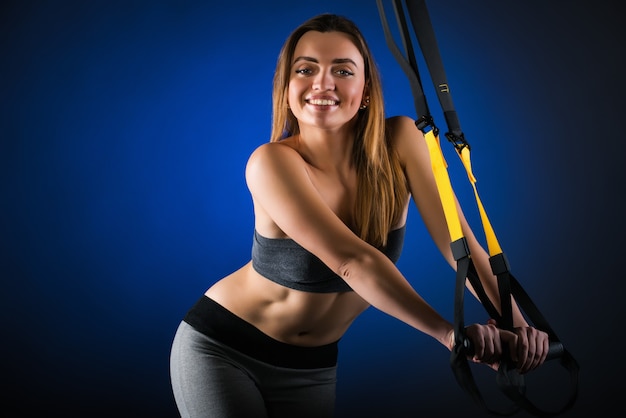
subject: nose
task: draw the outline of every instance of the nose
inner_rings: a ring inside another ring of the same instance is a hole
[[[335,89],[335,85],[333,77],[328,71],[319,71],[315,76],[313,80],[313,84],[312,86],[313,90],[324,91],[331,91]]]

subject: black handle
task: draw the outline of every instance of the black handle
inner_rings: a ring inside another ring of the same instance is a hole
[[[551,360],[562,357],[564,351],[564,347],[562,343],[558,341],[554,341],[549,343],[549,348],[547,356],[546,361]],[[463,346],[465,349],[467,354],[471,356],[474,352],[473,345],[472,341],[466,336],[463,341]]]

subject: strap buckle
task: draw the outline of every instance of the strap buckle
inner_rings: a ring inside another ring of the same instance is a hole
[[[449,142],[451,142],[455,148],[459,153],[465,148],[466,148],[471,151],[471,147],[470,145],[466,140],[464,136],[464,133],[457,134],[452,132],[447,132],[445,135]]]
[[[415,121],[417,128],[425,134],[427,132],[429,127],[432,128],[434,136],[438,136],[439,132],[439,130],[435,125],[433,117],[430,115],[423,115]]]

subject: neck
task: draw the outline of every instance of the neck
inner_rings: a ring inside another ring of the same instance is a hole
[[[321,169],[334,167],[338,169],[352,166],[352,152],[354,140],[354,126],[351,124],[335,130],[326,130],[317,128],[302,126],[300,128],[300,133],[297,138],[298,146],[300,152],[307,161],[314,166]]]

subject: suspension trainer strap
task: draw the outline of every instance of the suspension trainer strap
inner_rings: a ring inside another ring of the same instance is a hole
[[[497,377],[497,382],[502,392],[529,412],[537,416],[553,416],[558,415],[570,409],[573,405],[577,397],[578,377],[579,366],[569,351],[566,350],[553,329],[526,292],[511,272],[509,263],[501,248],[478,193],[475,177],[471,167],[469,147],[460,147],[454,146],[464,166],[473,189],[490,253],[490,263],[492,272],[497,276],[502,315],[498,326],[504,329],[513,329],[511,295],[513,295],[521,309],[536,327],[548,333],[550,340],[550,349],[548,359],[559,358],[562,366],[570,373],[570,396],[560,409],[552,411],[548,411],[538,407],[526,397],[523,390],[519,390],[523,384],[510,364],[504,363]],[[473,283],[480,280],[474,278]]]
[[[475,382],[467,357],[471,354],[471,344],[465,333],[464,316],[464,300],[466,281],[469,280],[491,317],[497,318],[498,323],[502,322],[502,317],[495,308],[486,294],[474,266],[466,240],[463,234],[448,173],[438,139],[432,130],[424,134],[429,151],[432,168],[451,236],[451,248],[457,264],[455,286],[454,323],[455,345],[451,354],[451,367],[457,381],[462,388],[481,406],[488,412],[496,415],[509,416],[519,411],[519,407],[515,405],[510,406],[508,410],[497,410],[488,406]],[[508,380],[517,386],[517,390],[525,390],[523,380],[520,376]]]
[[[465,139],[456,113],[428,11],[424,0],[405,0],[407,10],[444,114],[448,130],[446,137],[453,145],[465,168],[474,193],[486,237],[492,271],[496,275],[501,306],[499,311],[495,308],[484,290],[473,263],[461,226],[452,189],[447,171],[447,165],[441,151],[437,127],[430,113],[422,87],[402,0],[393,0],[393,6],[403,44],[404,52],[397,46],[387,21],[382,0],[376,0],[388,46],[409,79],[418,117],[415,125],[423,132],[429,150],[433,172],[437,185],[450,235],[452,251],[457,264],[454,317],[455,346],[451,355],[451,366],[459,384],[485,409],[492,414],[509,416],[523,408],[536,416],[554,416],[564,412],[572,407],[577,396],[578,380],[578,365],[569,352],[565,349],[553,330],[519,283],[510,272],[509,263],[501,248],[477,191],[476,180],[471,168],[469,143]],[[487,406],[474,380],[467,359],[471,352],[471,341],[465,336],[463,308],[466,279],[470,282],[478,297],[490,316],[496,320],[501,329],[513,330],[512,297],[533,325],[547,333],[550,338],[549,359],[558,358],[562,366],[570,372],[570,396],[563,407],[555,411],[549,411],[539,408],[526,397],[526,388],[523,376],[516,372],[514,363],[503,361],[498,371],[496,380],[500,390],[515,403],[511,408],[503,411],[493,409]]]

